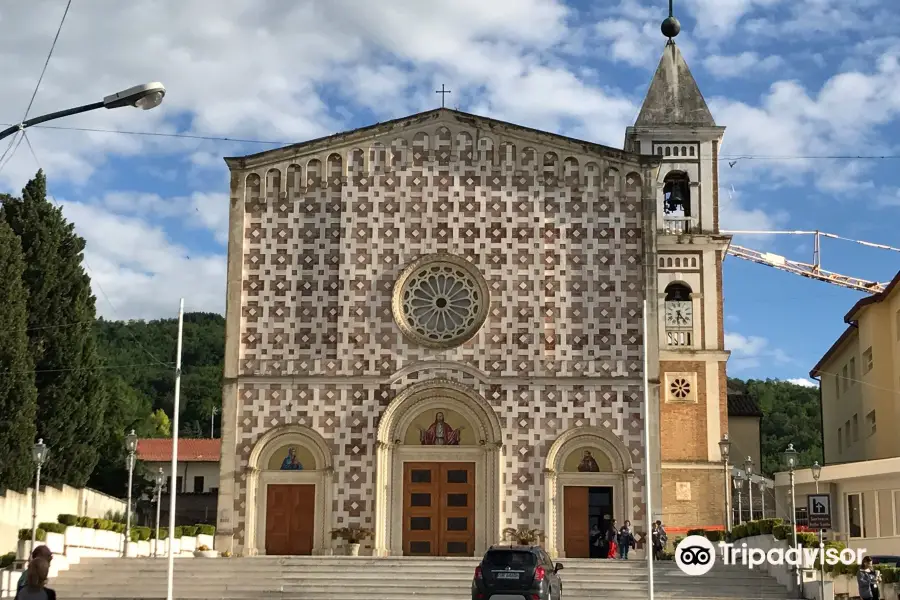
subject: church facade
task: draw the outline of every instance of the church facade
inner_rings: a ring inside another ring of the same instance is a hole
[[[611,518],[631,521],[642,541],[646,518],[644,422],[649,419],[653,515],[698,526],[720,523],[724,509],[717,441],[725,426],[724,352],[721,348],[721,236],[716,235],[715,148],[721,128],[659,123],[652,101],[627,135],[626,150],[614,149],[451,110],[440,109],[256,155],[229,159],[231,186],[218,547],[240,554],[329,554],[340,550],[331,532],[343,528],[370,530],[362,552],[377,555],[472,556],[503,540],[509,529],[539,530],[546,549],[555,556],[591,556],[589,530]],[[650,402],[644,402],[644,353],[649,360]],[[677,204],[682,212],[671,218],[666,211]],[[671,60],[684,62],[672,43]]]

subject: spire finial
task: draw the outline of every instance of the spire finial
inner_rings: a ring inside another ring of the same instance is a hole
[[[661,29],[662,33],[671,41],[680,33],[681,26],[677,18],[675,18],[674,13],[673,0],[669,0],[669,16],[662,22]]]

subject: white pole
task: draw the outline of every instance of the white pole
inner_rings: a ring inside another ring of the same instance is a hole
[[[753,480],[752,482],[753,477],[752,472],[748,470],[748,478],[749,476],[748,485],[748,489],[749,499],[748,497],[750,516],[750,522],[754,521],[753,508],[753,496],[752,492]]]
[[[761,491],[760,489],[761,498],[762,518],[764,519],[766,518],[765,503],[765,498],[767,486],[764,476],[761,481]]]
[[[644,405],[644,443],[645,499],[646,504],[645,509],[646,520],[645,543],[648,574],[648,591],[650,600],[654,599],[654,563],[652,539],[652,526],[653,522],[652,503],[652,488],[651,465],[649,406],[650,402],[649,379],[648,336],[648,302],[644,298],[642,311],[643,329],[643,371]]]
[[[133,473],[135,462],[135,456],[133,452],[129,452],[127,459],[128,473],[128,487],[127,494],[126,517],[126,524],[123,548],[123,557],[128,557],[129,546],[131,531],[131,517],[132,499]]]
[[[34,552],[36,545],[37,518],[38,500],[38,496],[40,489],[41,464],[37,463],[35,485],[32,500],[32,532],[30,553]],[[29,561],[31,557],[29,554]]]
[[[156,512],[155,529],[156,533],[154,543],[154,552],[153,554],[154,558],[158,558],[158,549],[160,529],[161,495],[162,486],[158,483],[156,491]],[[160,472],[162,472],[162,468],[160,468]]]
[[[177,465],[179,430],[181,362],[184,307],[184,299],[180,298],[178,321],[174,398],[173,407],[172,432],[172,455],[170,485],[169,491],[170,495],[168,541],[168,563],[167,600],[173,600],[174,568],[173,538],[175,530],[175,524],[177,487]]]

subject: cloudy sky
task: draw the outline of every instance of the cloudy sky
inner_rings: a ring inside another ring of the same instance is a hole
[[[190,310],[223,311],[227,173],[222,157],[251,153],[439,106],[435,89],[446,83],[451,107],[618,147],[636,114],[665,42],[658,27],[667,10],[666,0],[430,0],[217,0],[74,0],[30,112],[33,116],[89,102],[138,83],[161,80],[169,90],[162,107],[149,112],[126,109],[97,111],[29,130],[28,141],[12,146],[0,166],[0,191],[17,192],[40,164],[48,174],[50,190],[88,243],[87,260],[102,316],[123,319],[174,316],[181,295]],[[727,127],[720,165],[724,227],[745,230],[819,230],[899,247],[900,186],[900,41],[894,0],[676,0],[683,31],[677,39],[719,124]],[[802,378],[843,329],[843,314],[862,294],[729,257],[725,269],[727,340],[733,355],[728,372],[740,377]],[[67,0],[31,0],[0,5],[0,68],[5,80],[0,102],[0,123],[22,121],[63,14]],[[898,254],[840,241],[825,241],[821,252],[827,270],[887,282],[900,266]],[[807,236],[744,236],[735,242],[810,263],[813,240]],[[125,134],[109,130],[186,136]]]

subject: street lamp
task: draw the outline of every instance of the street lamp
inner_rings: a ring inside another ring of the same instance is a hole
[[[45,461],[47,452],[47,446],[43,443],[43,439],[39,439],[37,443],[33,446],[32,458],[36,466],[36,475],[35,484],[32,501],[32,536],[30,553],[34,551],[36,540],[37,520],[38,496],[40,489],[40,478],[42,466]]]
[[[737,469],[733,476],[733,482],[735,490],[737,490],[738,516],[737,524],[741,524],[743,522],[742,501],[742,492],[744,477],[744,473]]]
[[[159,540],[160,524],[160,516],[161,494],[163,485],[165,481],[165,476],[162,467],[160,467],[155,479],[156,512],[156,534],[154,542],[154,557],[157,557]]]
[[[818,461],[815,461],[811,468],[812,476],[814,480],[816,494],[819,494],[819,480],[821,476],[822,467],[819,465]],[[820,584],[821,598],[824,598],[824,560],[820,559]],[[819,528],[819,541],[820,547],[823,547],[823,530]]]
[[[723,464],[724,482],[725,525],[726,532],[731,530],[731,523],[729,501],[729,463],[728,463],[730,451],[731,443],[728,438],[727,432],[719,442],[720,452]]]
[[[744,464],[744,467],[747,475],[748,485],[748,494],[749,512],[750,516],[749,521],[753,521],[754,518],[753,513],[753,496],[752,492],[753,486],[753,462],[752,457],[748,456]]]
[[[797,465],[798,455],[791,442],[783,453],[784,465],[789,469],[790,493],[790,498],[791,516],[790,520],[792,529],[792,537],[793,547],[797,549],[797,534],[796,517],[795,494],[795,482],[794,471]],[[797,573],[797,581],[799,587],[800,585],[800,574],[798,568]]]
[[[135,454],[137,446],[137,437],[133,428],[130,433],[125,436],[125,443],[127,454],[128,484],[127,495],[126,518],[126,524],[123,556],[127,557],[128,553],[130,538],[130,526],[132,503],[133,472],[135,464]]]
[[[32,118],[18,124],[11,126],[0,132],[0,140],[26,128],[49,121],[102,108],[112,109],[127,106],[131,106],[145,110],[149,110],[160,105],[166,92],[165,88],[162,83],[154,82],[146,84],[139,85],[105,97],[102,101],[89,104]]]

